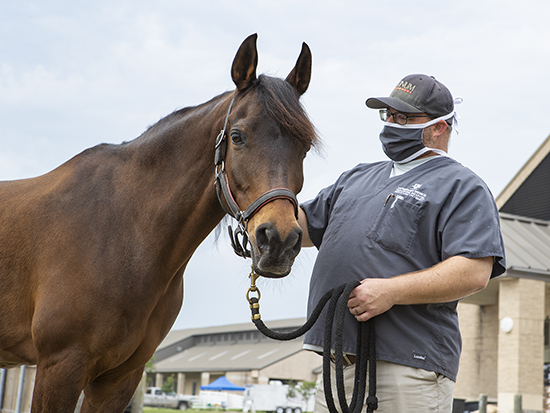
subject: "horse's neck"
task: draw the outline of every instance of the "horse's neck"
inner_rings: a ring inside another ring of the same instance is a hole
[[[218,102],[214,102],[210,105],[204,105],[185,111],[182,116],[158,128],[153,127],[149,135],[138,138],[133,144],[134,158],[131,166],[136,172],[134,185],[141,187],[142,207],[148,210],[146,216],[154,216],[161,222],[166,223],[165,231],[170,232],[175,244],[179,244],[179,248],[190,249],[191,253],[215,227],[224,215],[215,193],[214,184],[215,168],[214,164],[215,140],[221,117]]]

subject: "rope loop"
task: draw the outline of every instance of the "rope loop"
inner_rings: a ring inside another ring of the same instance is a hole
[[[323,382],[327,406],[331,413],[337,413],[332,392],[330,368],[332,348],[332,335],[334,324],[336,324],[334,348],[334,359],[336,374],[337,391],[341,409],[343,413],[360,413],[364,405],[367,373],[369,377],[369,392],[366,402],[368,413],[373,413],[378,407],[378,400],[376,396],[376,363],[374,319],[358,323],[358,328],[356,352],[355,382],[351,404],[347,406],[343,375],[343,336],[345,315],[347,311],[347,300],[352,290],[361,284],[357,281],[353,281],[330,290],[322,297],[305,324],[294,331],[282,333],[271,330],[262,322],[259,311],[259,303],[260,293],[255,283],[258,276],[252,271],[250,275],[251,281],[251,286],[247,292],[247,298],[250,304],[252,315],[252,320],[258,330],[267,337],[281,341],[291,340],[301,336],[311,329],[319,317],[328,302],[324,334],[323,367]],[[258,297],[249,297],[250,291],[257,292]]]

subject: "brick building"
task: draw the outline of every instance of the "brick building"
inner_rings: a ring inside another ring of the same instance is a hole
[[[459,316],[463,340],[463,352],[454,396],[468,400],[477,400],[481,394],[498,403],[498,413],[514,412],[514,401],[520,394],[523,412],[537,412],[546,411],[546,395],[544,373],[544,365],[550,363],[549,330],[550,308],[550,135],[497,198],[497,205],[501,214],[501,223],[507,258],[507,271],[503,276],[491,281],[486,289],[462,301],[459,305]]]

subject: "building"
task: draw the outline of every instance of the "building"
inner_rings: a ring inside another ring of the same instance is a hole
[[[550,304],[550,135],[496,199],[501,216],[501,223],[507,258],[507,270],[505,274],[491,281],[486,289],[462,301],[459,305],[459,317],[463,339],[463,350],[460,368],[455,389],[455,397],[476,401],[481,393],[498,403],[498,411],[503,413],[514,412],[514,400],[520,395],[523,412],[536,412],[547,411],[544,376],[544,365],[550,363],[549,330]]]
[[[258,331],[253,323],[249,323],[193,329],[171,331],[155,353],[155,373],[148,373],[148,381],[160,387],[167,377],[172,376],[176,381],[176,389],[178,393],[189,394],[198,394],[200,386],[208,384],[219,377],[226,376],[228,380],[238,385],[266,384],[273,379],[285,383],[291,381],[316,381],[321,371],[322,358],[316,354],[302,349],[303,339],[288,341],[275,341],[264,336]],[[305,318],[267,322],[268,327],[279,332],[293,331],[305,323]]]

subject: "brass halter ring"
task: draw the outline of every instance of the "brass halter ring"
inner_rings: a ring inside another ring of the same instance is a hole
[[[252,318],[254,320],[259,320],[261,317],[259,313],[259,301],[261,296],[259,289],[256,285],[256,281],[259,277],[259,275],[255,273],[253,269],[249,275],[250,280],[251,278],[251,287],[247,290],[246,297],[250,305],[251,310],[256,308],[258,311]],[[251,291],[253,293],[257,293],[257,297],[253,300],[250,296]]]

